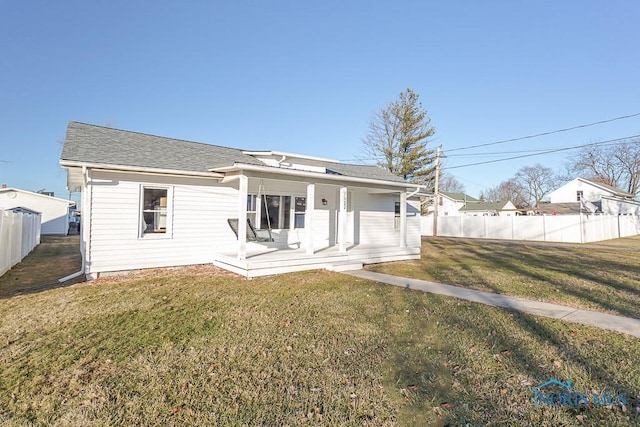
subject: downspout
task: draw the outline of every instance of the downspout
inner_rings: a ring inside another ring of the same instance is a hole
[[[286,155],[282,155],[282,158],[278,161],[277,162],[277,167],[280,167],[281,163],[282,163],[286,160],[287,156]]]
[[[80,241],[81,265],[81,269],[78,271],[69,275],[59,279],[58,282],[62,283],[80,276],[85,273],[85,263],[86,265],[85,253],[86,245],[83,240],[81,233],[80,235]],[[88,174],[86,166],[82,166],[82,180],[83,196],[87,190],[88,191],[87,187],[88,181]],[[81,231],[80,233],[84,232],[85,225],[83,224],[84,220],[81,220]],[[85,209],[84,202],[82,205],[83,212]],[[84,213],[81,218],[85,218]]]
[[[411,193],[407,194],[407,199],[414,196],[415,195],[420,191],[420,187],[416,187],[415,191],[414,191]]]

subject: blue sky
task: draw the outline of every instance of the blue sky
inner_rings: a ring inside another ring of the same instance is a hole
[[[408,87],[417,92],[438,131],[432,145],[442,144],[444,150],[524,136],[640,112],[640,37],[637,30],[640,3],[631,1],[443,2],[407,1],[189,1],[0,1],[0,182],[19,188],[52,191],[65,198],[65,173],[57,164],[67,124],[71,120],[166,136],[249,149],[270,149],[347,160],[363,157],[362,142],[370,116]],[[561,147],[640,134],[640,116],[590,128],[457,153],[471,157],[448,157],[444,163],[449,167],[507,156],[505,152]],[[522,166],[539,162],[560,171],[570,152],[450,170],[473,195],[510,177]]]

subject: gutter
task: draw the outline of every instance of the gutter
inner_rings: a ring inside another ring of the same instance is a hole
[[[115,165],[98,163],[90,163],[67,160],[60,160],[59,164],[63,167],[78,167],[87,168],[117,171],[122,171],[143,173],[169,175],[192,176],[216,178],[223,178],[222,174],[214,172],[201,172],[167,169],[143,167],[119,165]]]
[[[86,267],[85,248],[82,243],[82,235],[80,235],[80,241],[81,249],[80,247],[81,261],[81,269],[78,271],[69,275],[59,279],[58,282],[62,283],[80,276],[84,274]],[[88,179],[88,171],[87,166],[82,166],[82,172],[83,188],[87,189]],[[81,232],[84,232],[86,226],[81,223]],[[84,211],[84,205],[83,208]]]
[[[346,181],[358,183],[382,185],[389,186],[420,189],[421,185],[404,182],[389,181],[367,178],[360,178],[343,175],[333,175],[314,172],[280,168],[235,163],[233,166],[224,167],[216,169],[215,171],[224,173],[239,170],[270,173],[320,179],[332,181]]]

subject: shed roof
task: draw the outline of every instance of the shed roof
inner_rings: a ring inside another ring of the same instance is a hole
[[[0,188],[0,193],[12,193],[10,192],[22,193],[28,196],[32,196],[36,197],[43,198],[48,201],[51,201],[65,204],[71,206],[77,204],[73,201],[56,197],[36,192],[9,187]]]

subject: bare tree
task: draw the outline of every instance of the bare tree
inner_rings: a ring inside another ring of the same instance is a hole
[[[455,176],[445,172],[440,176],[439,181],[439,191],[455,192],[459,192],[461,193],[465,191],[465,187]]]
[[[553,170],[538,163],[533,166],[524,166],[517,172],[514,178],[521,188],[523,196],[531,207],[537,207],[543,198],[556,187],[557,183]]]
[[[493,202],[504,201],[510,201],[518,208],[525,208],[530,207],[529,201],[527,199],[524,195],[524,190],[519,182],[514,178],[504,181],[498,185],[482,192],[480,195],[481,200]]]
[[[634,139],[621,143],[607,146],[594,144],[584,147],[577,152],[575,156],[569,159],[569,164],[573,173],[623,190],[636,196],[640,191],[640,139]]]
[[[408,89],[399,95],[398,99],[389,103],[386,107],[375,113],[370,121],[367,135],[363,140],[364,148],[367,155],[376,159],[379,166],[409,181],[428,183],[432,181],[434,176],[434,151],[426,146],[435,132],[435,127],[431,126],[431,121],[419,100],[419,95]]]

